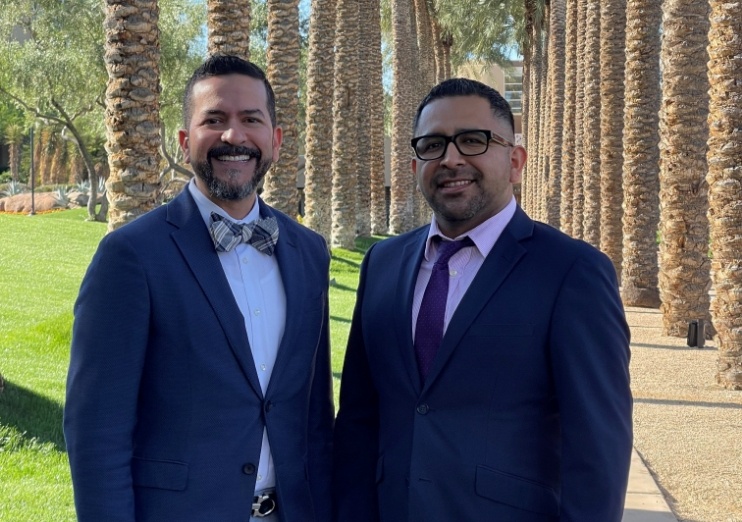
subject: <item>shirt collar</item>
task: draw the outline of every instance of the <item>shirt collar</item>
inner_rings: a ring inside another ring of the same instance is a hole
[[[449,238],[441,232],[434,215],[431,224],[426,241],[424,256],[427,261],[431,261],[436,251],[431,248],[433,242],[432,239],[437,236],[450,240],[458,240],[468,236],[473,242],[477,249],[483,257],[487,257],[507,225],[515,214],[517,203],[513,196],[509,203],[499,212],[476,227],[454,238]]]

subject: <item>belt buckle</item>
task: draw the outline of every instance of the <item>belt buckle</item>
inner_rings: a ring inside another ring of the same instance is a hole
[[[265,517],[273,513],[276,509],[276,503],[272,493],[263,493],[254,498],[252,506],[252,517],[259,518]]]

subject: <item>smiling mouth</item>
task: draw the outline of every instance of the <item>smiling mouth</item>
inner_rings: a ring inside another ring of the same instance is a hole
[[[225,162],[245,162],[255,157],[252,155],[223,155],[221,156],[215,156],[217,160]]]
[[[440,186],[442,188],[453,188],[466,186],[474,182],[471,180],[457,180],[455,181],[450,181],[441,183]]]

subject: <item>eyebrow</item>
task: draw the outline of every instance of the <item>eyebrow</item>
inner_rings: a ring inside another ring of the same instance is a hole
[[[243,109],[237,113],[242,116],[250,116],[257,115],[265,118],[264,112],[260,109]],[[203,116],[220,115],[226,115],[226,111],[218,109],[209,109],[202,112]]]

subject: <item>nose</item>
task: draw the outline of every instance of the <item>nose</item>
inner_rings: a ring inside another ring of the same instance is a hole
[[[440,160],[440,164],[448,167],[462,165],[465,161],[463,156],[455,145],[453,141],[446,144],[443,157]]]
[[[238,145],[244,143],[246,139],[245,133],[235,126],[231,125],[222,133],[221,140],[226,143],[234,145]]]

